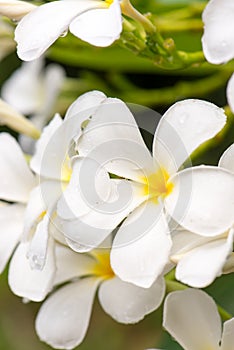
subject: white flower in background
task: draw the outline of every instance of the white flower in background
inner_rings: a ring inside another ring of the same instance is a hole
[[[18,21],[20,20],[26,15],[34,9],[37,7],[27,1],[9,0],[3,0],[5,1],[0,1],[0,13],[2,16],[6,16],[13,20]]]
[[[207,5],[204,11],[202,16],[204,24],[204,34],[202,38],[202,42],[204,54],[208,62],[215,64],[219,64],[224,63],[234,58],[234,4],[232,0],[222,0],[222,5],[220,5],[220,0],[210,0]]]
[[[31,115],[30,119],[36,127],[40,130],[44,127],[52,116],[53,110],[65,78],[65,71],[61,66],[54,64],[50,64],[43,70],[44,60],[41,58],[32,62],[24,62],[21,67],[15,71],[7,81],[3,84],[1,92],[3,99],[19,112],[25,115]],[[20,135],[20,142],[24,151],[31,154],[33,150],[33,140],[23,135]]]
[[[118,39],[122,30],[122,21],[120,4],[119,0],[81,0],[75,1],[70,0],[62,1],[53,1],[42,5],[35,8],[20,21],[15,31],[15,39],[18,45],[18,56],[23,60],[28,61],[36,59],[40,56],[65,32],[69,29],[71,33],[83,40],[93,45],[100,46],[108,46]],[[0,5],[0,14],[6,12],[3,4],[2,11]]]
[[[207,286],[213,282],[215,278],[221,275],[226,263],[229,266],[225,268],[230,271],[232,263],[227,261],[231,255],[233,248],[234,224],[234,219],[229,229],[214,237],[210,237],[200,236],[186,230],[178,226],[173,235],[173,244],[170,259],[177,264],[176,269],[176,279],[193,287],[202,288]],[[231,145],[223,154],[219,162],[220,167],[234,173],[234,145]]]
[[[234,318],[224,322],[222,331],[222,325],[220,316],[218,312],[217,307],[213,299],[203,291],[192,289],[186,289],[188,290],[172,292],[166,297],[164,305],[163,322],[163,326],[178,343],[186,350],[202,350],[206,349],[213,350],[232,350],[234,342]]]
[[[193,151],[202,143],[215,135],[224,126],[226,117],[221,109],[207,102],[196,100],[184,101],[174,104],[162,118],[155,134],[152,157],[144,143],[132,114],[123,102],[117,99],[106,98],[102,93],[92,92],[84,95],[72,108],[67,120],[78,111],[73,124],[77,126],[79,119],[79,104],[97,106],[86,117],[90,116],[86,124],[82,123],[84,130],[81,136],[76,138],[79,157],[73,158],[70,182],[58,203],[58,214],[63,220],[63,232],[70,246],[77,251],[90,250],[101,243],[121,222],[122,224],[115,237],[111,253],[111,265],[115,273],[123,280],[144,287],[149,287],[162,272],[168,260],[171,244],[171,240],[164,211],[164,207],[174,219],[186,228],[205,236],[216,236],[230,227],[234,216],[233,200],[234,194],[233,175],[223,169],[216,167],[194,167],[178,172],[179,168]],[[103,168],[110,173],[117,175],[120,179],[109,179]],[[46,167],[45,163],[40,170],[42,174]],[[219,207],[213,204],[219,202]]]
[[[148,289],[141,288],[122,281],[114,275],[110,265],[109,256],[109,251],[105,249],[94,250],[88,254],[84,254],[76,253],[70,249],[62,245],[56,244],[56,264],[57,268],[54,283],[55,287],[66,282],[70,282],[54,291],[43,304],[36,319],[36,330],[41,340],[46,342],[53,347],[60,349],[71,349],[79,345],[84,339],[89,324],[94,296],[99,286],[98,295],[99,301],[105,312],[118,322],[128,324],[139,322],[146,315],[157,309],[160,305],[163,299],[165,291],[165,283],[163,278],[161,277]]]

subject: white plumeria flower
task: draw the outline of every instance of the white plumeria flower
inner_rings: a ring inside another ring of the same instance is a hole
[[[234,219],[233,222],[229,229],[214,237],[203,237],[188,231],[180,227],[175,230],[173,236],[173,244],[171,254],[171,260],[177,264],[176,269],[176,279],[192,287],[202,288],[207,286],[213,282],[215,278],[221,275],[226,264],[229,264],[227,268],[230,272],[231,266],[231,261],[227,261],[231,254],[233,249],[234,227]],[[220,167],[234,173],[234,145],[231,145],[223,154],[219,162]]]
[[[178,291],[170,293],[165,300],[164,306],[163,325],[164,327],[179,344],[186,350],[202,350],[206,349],[213,350],[232,350],[234,341],[234,318],[224,322],[223,330],[220,316],[218,312],[217,307],[213,299],[204,292],[199,290],[192,289],[188,289],[183,291]]]
[[[71,33],[83,40],[93,45],[100,46],[108,46],[118,39],[122,30],[122,21],[120,4],[119,0],[60,0],[47,3],[37,7],[25,16],[19,23],[15,31],[15,39],[18,45],[18,55],[22,60],[29,61],[36,59],[40,56],[65,32],[69,29]],[[1,5],[0,12],[1,14]]]
[[[161,277],[148,289],[141,288],[120,280],[114,273],[111,268],[109,258],[109,251],[106,249],[94,250],[88,254],[84,254],[76,253],[70,249],[62,245],[56,244],[56,264],[57,268],[54,283],[55,287],[66,282],[70,282],[53,292],[43,304],[36,319],[36,330],[41,340],[58,349],[71,349],[79,345],[84,339],[89,324],[94,296],[99,286],[98,295],[99,301],[105,312],[118,322],[128,324],[139,322],[146,315],[157,309],[160,305],[163,299],[165,291],[165,283],[163,278]]]
[[[31,300],[39,301],[44,299],[45,295],[51,290],[55,269],[53,236],[49,236],[50,219],[51,213],[46,213],[52,211],[57,193],[55,188],[49,183],[45,182],[38,187],[36,178],[29,168],[22,152],[18,144],[13,137],[5,133],[0,133],[0,160],[1,164],[0,185],[0,199],[12,202],[15,204],[9,204],[1,205],[0,210],[0,216],[2,231],[0,238],[1,242],[0,247],[0,272],[2,272],[7,262],[16,247],[11,263],[15,266],[9,271],[9,284],[13,292],[18,295]],[[44,185],[50,193],[50,206],[45,207],[45,203],[41,195],[41,189]]]
[[[85,116],[90,116],[82,135],[76,139],[79,157],[73,159],[71,180],[58,203],[58,214],[63,220],[63,231],[71,247],[77,251],[90,250],[99,244],[127,217],[116,234],[111,253],[111,264],[114,271],[122,280],[144,287],[149,287],[161,273],[168,260],[171,244],[169,230],[164,212],[164,207],[172,217],[187,229],[206,236],[215,236],[227,230],[233,221],[234,211],[233,175],[222,169],[215,167],[195,167],[178,172],[179,168],[193,151],[202,143],[215,135],[224,126],[226,117],[221,109],[207,102],[196,100],[183,101],[173,105],[161,120],[156,132],[153,147],[153,158],[146,148],[132,114],[123,102],[117,99],[106,98],[102,93],[94,92],[83,95],[72,108],[73,116],[80,103],[87,106],[96,104],[96,108]],[[104,169],[110,173],[121,177],[121,179],[110,179],[103,173]],[[218,208],[213,201],[221,203]],[[100,164],[95,168],[94,163]],[[96,172],[97,176],[91,175]]]
[[[54,64],[48,65],[44,71],[43,68],[44,63],[42,58],[41,58],[32,62],[24,62],[21,67],[15,71],[7,81],[3,84],[1,92],[3,99],[18,111],[25,115],[31,115],[30,119],[36,127],[40,130],[44,127],[52,116],[54,106],[65,78],[65,71],[61,66]],[[34,145],[33,140],[23,135],[20,135],[20,144],[25,152],[32,154]]]
[[[202,38],[202,42],[204,54],[207,60],[211,63],[215,64],[219,64],[224,63],[234,58],[234,16],[234,5],[232,0],[222,0],[222,6],[220,6],[220,0],[210,0],[207,5],[203,13],[204,30],[204,34]]]

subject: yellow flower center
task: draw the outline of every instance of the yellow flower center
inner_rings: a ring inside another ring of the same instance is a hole
[[[141,181],[145,184],[143,187],[143,195],[148,197],[156,203],[158,203],[158,198],[161,197],[165,197],[172,192],[174,186],[172,183],[168,182],[170,176],[166,170],[162,168],[160,168],[157,172],[149,174],[150,175],[141,177]]]
[[[115,0],[105,0],[106,3],[110,6],[113,2]]]
[[[61,181],[64,182],[68,183],[70,181],[72,173],[72,169],[70,165],[70,159],[68,155],[67,155],[65,160],[62,165],[61,174]]]
[[[89,253],[96,259],[97,263],[94,268],[93,273],[96,276],[102,277],[105,279],[110,279],[114,277],[115,275],[111,267],[110,262],[110,254],[109,250],[105,249],[101,249],[99,250],[93,250],[93,251]]]

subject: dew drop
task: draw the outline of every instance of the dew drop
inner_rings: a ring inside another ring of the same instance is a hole
[[[179,122],[182,126],[184,124],[187,118],[187,113],[182,113],[180,117],[179,118]]]
[[[226,41],[222,41],[221,44],[221,45],[223,48],[227,46],[227,42]]]
[[[16,19],[12,19],[12,22],[17,25],[19,22],[20,21]]]
[[[64,37],[68,34],[68,30],[65,30],[65,31],[61,33],[60,37]]]

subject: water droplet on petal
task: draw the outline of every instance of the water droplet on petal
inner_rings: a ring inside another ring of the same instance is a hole
[[[221,43],[221,45],[223,48],[227,46],[227,42],[223,40]]]
[[[179,118],[179,122],[182,126],[184,124],[188,116],[187,113],[182,113],[180,117]]]
[[[64,37],[68,34],[68,30],[66,30],[62,33],[61,33],[60,37]]]

